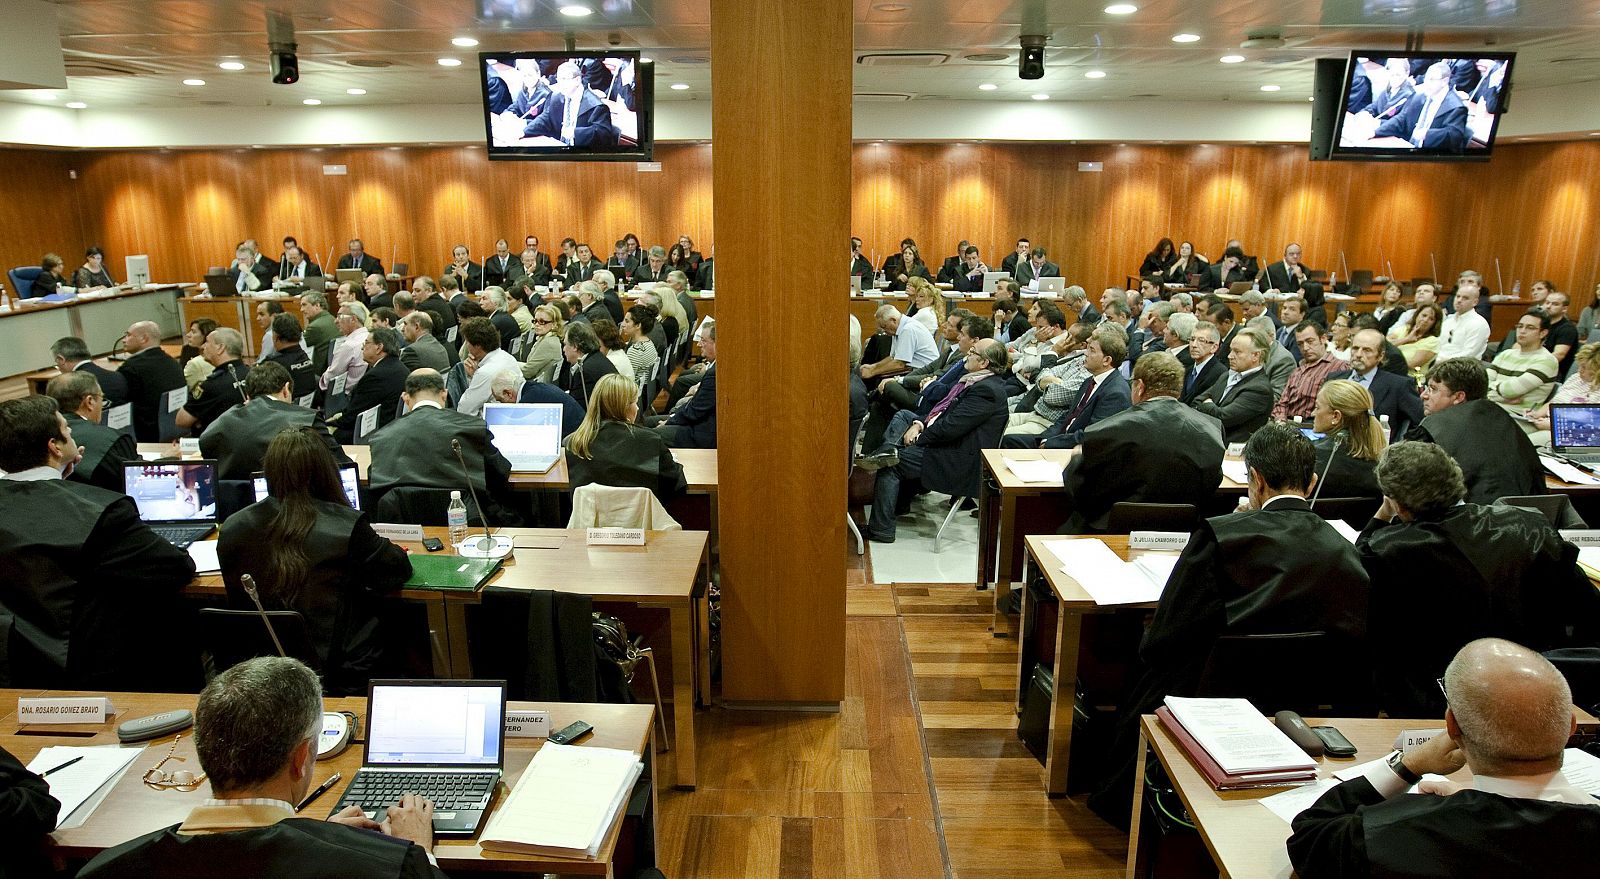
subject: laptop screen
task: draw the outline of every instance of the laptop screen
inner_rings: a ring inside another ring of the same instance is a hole
[[[1552,404],[1550,410],[1552,435],[1550,444],[1555,448],[1600,448],[1600,405],[1580,404]]]
[[[192,522],[197,523],[215,523],[216,517],[215,463],[211,461],[131,462],[124,464],[124,492],[135,501],[141,520],[148,523]]]
[[[348,501],[353,509],[360,510],[358,466],[355,462],[340,465],[340,473],[341,483]],[[263,473],[257,472],[253,476],[254,501],[259,502],[269,497],[269,490],[267,480]]]
[[[505,694],[504,681],[374,681],[370,688],[366,763],[370,765],[497,766],[502,765]]]
[[[489,403],[484,406],[483,415],[492,433],[495,446],[509,459],[556,458],[561,452],[562,405],[546,403],[506,404]]]

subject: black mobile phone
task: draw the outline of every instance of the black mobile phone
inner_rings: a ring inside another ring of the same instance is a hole
[[[1336,728],[1332,726],[1314,726],[1310,728],[1323,743],[1325,754],[1332,757],[1354,757],[1357,753],[1357,748]]]
[[[567,726],[550,734],[549,741],[558,744],[569,744],[591,732],[593,727],[585,721],[576,721]]]
[[[444,545],[438,538],[430,537],[425,537],[421,543],[428,552],[437,552],[442,550]]]

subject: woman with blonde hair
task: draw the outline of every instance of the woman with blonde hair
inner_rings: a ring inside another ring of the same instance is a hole
[[[619,374],[607,374],[599,379],[590,394],[587,410],[582,423],[565,441],[567,467],[572,488],[587,484],[648,488],[660,499],[683,492],[686,485],[682,469],[658,433],[634,423],[638,414],[639,389],[637,384]]]
[[[552,382],[563,361],[562,343],[565,323],[559,308],[547,302],[534,309],[530,332],[523,337],[522,352],[525,356],[522,372],[525,379],[547,383]]]
[[[907,280],[907,290],[910,301],[909,316],[926,326],[936,339],[942,338],[940,331],[945,318],[945,301],[940,290],[924,278],[914,277]]]
[[[1384,430],[1372,411],[1373,401],[1369,392],[1357,382],[1342,379],[1326,382],[1318,392],[1313,413],[1313,429],[1324,436],[1314,442],[1317,456],[1316,471],[1320,484],[1319,497],[1372,498],[1382,497],[1375,475],[1377,460],[1387,444]]]
[[[1582,345],[1574,356],[1574,368],[1567,379],[1557,390],[1549,402],[1526,413],[1527,421],[1517,421],[1530,435],[1530,439],[1535,446],[1548,445],[1550,437],[1550,403],[1600,403],[1600,341]]]

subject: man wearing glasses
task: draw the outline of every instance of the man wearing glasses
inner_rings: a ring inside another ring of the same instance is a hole
[[[133,436],[100,424],[106,400],[95,376],[84,371],[68,371],[50,380],[46,393],[56,400],[70,428],[74,442],[84,455],[68,479],[119,492],[123,490],[123,462],[138,459],[137,447]]]
[[[409,371],[401,361],[402,339],[399,333],[393,329],[379,328],[370,331],[362,346],[361,355],[367,366],[366,372],[350,393],[350,403],[345,411],[336,416],[335,434],[341,443],[352,443],[362,414],[373,408],[377,408],[377,419],[373,431],[394,420]]]
[[[197,805],[182,824],[156,831],[101,853],[78,875],[98,879],[163,875],[226,875],[240,877],[305,875],[309,864],[330,875],[443,879],[432,856],[432,802],[413,794],[404,794],[379,823],[363,818],[359,806],[351,806],[324,821],[296,816],[295,809],[325,770],[316,769],[317,741],[323,718],[322,689],[314,671],[295,659],[264,657],[245,661],[223,672],[200,692],[195,713],[194,748],[212,794]],[[146,774],[147,784],[185,789],[191,769],[171,769],[177,758]]]
[[[433,321],[427,312],[416,310],[406,315],[400,322],[400,331],[406,344],[400,354],[400,360],[410,372],[420,368],[430,368],[442,373],[450,370],[449,352],[432,333]]]

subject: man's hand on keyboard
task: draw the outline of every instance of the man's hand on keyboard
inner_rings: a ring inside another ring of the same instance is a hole
[[[413,841],[427,851],[432,851],[433,841],[433,828],[432,821],[434,806],[430,800],[415,794],[402,794],[398,805],[389,807],[381,828],[388,835]]]
[[[340,811],[329,816],[328,821],[343,824],[361,829],[384,831],[383,825],[367,818],[359,805],[351,805]]]

